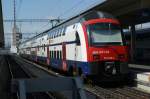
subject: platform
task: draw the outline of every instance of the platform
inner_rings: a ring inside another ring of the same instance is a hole
[[[134,71],[135,75],[136,78],[135,78],[137,82],[137,88],[142,89],[142,90],[147,92],[150,93],[150,66],[146,65],[131,64],[129,64],[129,68],[133,70],[130,71]]]
[[[130,71],[133,71],[138,73],[149,72],[150,72],[150,65],[145,65],[133,64],[129,64]]]
[[[150,72],[142,72],[144,73],[140,73],[136,74],[137,84],[137,88],[139,88],[150,93]]]

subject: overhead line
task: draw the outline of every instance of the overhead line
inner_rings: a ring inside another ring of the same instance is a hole
[[[63,20],[64,19],[16,19],[15,21],[18,22],[59,22]],[[5,19],[2,21],[7,22],[14,22],[14,20],[15,19]]]
[[[22,33],[20,34],[27,35],[37,34],[39,33],[37,33]],[[7,35],[11,34],[13,33],[3,33]]]

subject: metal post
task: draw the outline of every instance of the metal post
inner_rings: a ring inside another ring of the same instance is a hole
[[[26,95],[25,84],[24,80],[20,80],[19,83],[19,98],[22,99],[26,99]]]
[[[76,99],[87,99],[86,96],[85,92],[83,88],[83,87],[82,83],[83,84],[82,80],[78,78],[74,78],[76,86],[76,88],[78,88],[76,92]]]
[[[131,57],[131,62],[134,62],[135,61],[134,57],[135,59],[136,49],[136,34],[135,25],[131,25],[131,51],[130,49]]]

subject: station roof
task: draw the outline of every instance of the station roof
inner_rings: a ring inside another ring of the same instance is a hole
[[[91,10],[98,10],[107,12],[112,14],[118,18],[124,26],[126,26],[134,24],[138,24],[148,22],[150,21],[150,1],[148,0],[106,0],[106,1],[90,9]]]

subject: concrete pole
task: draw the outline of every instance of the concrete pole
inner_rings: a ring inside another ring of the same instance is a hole
[[[4,33],[3,22],[3,18],[2,5],[2,0],[0,0],[0,48],[4,48]]]

